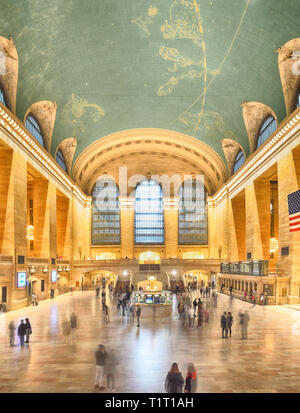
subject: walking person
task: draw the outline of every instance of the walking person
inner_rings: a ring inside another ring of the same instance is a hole
[[[75,313],[73,311],[70,318],[70,324],[72,335],[73,337],[76,327],[77,329],[77,317]]]
[[[247,339],[248,331],[248,324],[250,320],[250,317],[247,311],[246,311],[243,316],[242,331],[242,339]]]
[[[247,297],[247,292],[245,289],[243,295],[243,300],[246,301]]]
[[[171,367],[171,368],[166,377],[165,382],[165,389],[167,393],[182,393],[184,384],[184,379],[180,371],[179,372],[178,364],[174,362]]]
[[[188,311],[189,324],[189,328],[190,328],[194,327],[195,315],[195,310],[191,307]]]
[[[15,333],[16,327],[14,323],[14,321],[10,321],[9,325],[8,329],[9,328],[10,345],[10,346],[14,346],[15,344]]]
[[[105,349],[105,346],[99,343],[98,350],[95,352],[96,366],[95,387],[94,385],[95,390],[102,390],[106,388],[103,385],[103,380],[104,368],[107,356],[107,353]]]
[[[29,339],[31,334],[32,334],[32,329],[31,324],[29,320],[29,318],[27,318],[25,319],[26,323],[25,321],[26,331],[26,339],[25,343],[29,343]]]
[[[229,334],[229,337],[231,337],[232,333],[232,327],[233,321],[233,317],[231,312],[228,312],[227,319],[227,326]]]
[[[108,324],[110,322],[109,315],[109,308],[107,304],[105,304],[105,322]]]
[[[26,326],[23,319],[22,321],[21,319],[21,322],[18,328],[18,329],[17,333],[19,337],[21,347],[22,346],[24,346],[24,337],[26,334]]]
[[[107,380],[107,391],[110,392],[115,392],[115,383],[116,369],[118,364],[118,360],[117,358],[114,350],[110,350],[107,355],[107,357],[105,361],[104,370]]]
[[[137,327],[140,327],[140,323],[141,309],[140,305],[137,305],[136,313],[137,323]]]
[[[69,321],[68,320],[64,320],[62,323],[62,328],[64,340],[64,344],[68,344],[69,340],[69,337],[71,333],[71,325]]]
[[[221,322],[222,334],[222,338],[228,338],[228,332],[227,319],[227,315],[225,311],[221,317]]]
[[[194,364],[193,363],[189,363],[188,365],[188,369],[186,377],[184,392],[187,393],[196,393],[197,391],[197,375]]]

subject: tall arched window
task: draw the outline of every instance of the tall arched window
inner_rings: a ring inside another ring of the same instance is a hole
[[[264,121],[258,133],[258,135],[256,149],[260,147],[275,131],[277,127],[275,118],[271,115],[269,115]]]
[[[64,171],[67,172],[67,170],[64,156],[60,149],[59,149],[56,154],[56,160],[57,162]]]
[[[25,124],[26,129],[30,132],[35,139],[45,148],[44,141],[40,127],[38,123],[34,117],[30,114],[29,114],[26,119]]]
[[[179,190],[179,200],[178,223],[178,243],[181,245],[189,244],[208,245],[208,229],[207,206],[207,193],[203,183],[195,179],[191,179],[185,181],[181,186]]]
[[[295,109],[299,107],[300,105],[300,90],[298,90],[298,92],[296,96],[296,98]]]
[[[120,220],[119,197],[119,191],[114,181],[107,179],[99,179],[94,187],[92,197],[93,197],[92,214],[92,245],[101,245],[105,244],[109,245],[120,244]]]
[[[237,154],[236,158],[235,159],[233,170],[233,173],[237,172],[238,169],[244,164],[245,160],[245,156],[243,151],[241,149]]]
[[[0,86],[0,101],[3,105],[7,106],[7,104],[4,92]]]
[[[152,180],[146,180],[137,185],[135,196],[135,207],[134,232],[135,244],[164,244],[164,221],[163,200],[163,196],[161,186]]]

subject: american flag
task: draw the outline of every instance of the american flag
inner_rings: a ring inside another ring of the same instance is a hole
[[[288,195],[289,216],[290,228],[290,232],[293,232],[300,231],[300,190],[297,191]]]

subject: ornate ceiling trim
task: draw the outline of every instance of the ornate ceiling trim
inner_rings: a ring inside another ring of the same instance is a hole
[[[295,100],[296,94],[300,85],[300,38],[295,38],[286,43],[280,48],[276,51],[278,54],[278,64],[282,86],[285,102],[287,116],[294,111],[295,107]]]
[[[62,141],[58,146],[55,152],[55,154],[54,158],[56,159],[56,155],[58,150],[60,150],[63,154],[65,161],[67,170],[70,175],[70,173],[72,168],[72,164],[75,153],[76,152],[77,142],[76,138],[72,137],[71,137]]]
[[[166,156],[171,156],[175,155],[192,163],[199,169],[203,169],[205,164],[205,169],[212,182],[212,192],[214,192],[228,179],[228,173],[225,164],[219,155],[207,145],[195,138],[173,131],[157,129],[135,129],[120,132],[104,137],[95,142],[83,151],[74,164],[72,174],[74,179],[81,188],[87,190],[88,181],[91,181],[91,176],[98,169],[99,165],[117,156],[129,154],[133,152],[162,153]]]
[[[11,36],[9,40],[4,37],[0,36],[0,52],[4,53],[5,59],[5,73],[2,75],[0,71],[0,82],[5,94],[9,108],[15,115],[16,112],[16,99],[17,91],[18,75],[19,59],[17,51],[13,40]]]
[[[50,153],[52,137],[55,122],[57,106],[55,102],[47,101],[40,101],[31,105],[26,112],[24,118],[24,124],[27,117],[30,112],[33,115],[37,121],[41,129],[44,142],[46,148]]]
[[[268,115],[272,115],[275,119],[278,127],[278,121],[276,113],[268,106],[262,103],[258,102],[244,102],[242,105],[243,111],[243,115],[244,121],[248,136],[250,145],[250,153],[252,154],[256,149],[256,144],[258,132],[261,125],[263,121]]]

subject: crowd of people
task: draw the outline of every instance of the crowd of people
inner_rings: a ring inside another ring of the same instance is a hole
[[[191,329],[195,327],[200,328],[210,321],[210,313],[213,317],[217,312],[218,300],[218,292],[210,285],[206,286],[201,286],[199,289],[188,286],[185,292],[177,288],[176,293],[178,317],[179,322],[183,328]],[[97,302],[100,296],[101,291],[101,307],[105,324],[110,323],[110,312],[109,303],[113,302],[114,296],[117,307],[117,312],[121,318],[125,317],[129,326],[133,324],[136,319],[136,326],[140,328],[140,319],[142,311],[141,306],[132,302],[131,297],[132,292],[127,288],[124,292],[115,294],[109,289],[96,285],[95,288]],[[95,353],[96,365],[95,383],[94,388],[99,391],[107,389],[110,392],[115,392],[116,383],[115,382],[118,360],[113,349],[107,350],[103,344],[99,344]],[[197,391],[197,374],[193,363],[188,364],[187,372],[184,378],[178,367],[178,364],[174,362],[165,379],[165,389],[167,393],[193,393]],[[22,347],[29,344],[32,331],[31,321],[27,318],[21,320],[17,328],[14,321],[9,322],[9,340],[10,346],[16,346],[16,335],[19,339],[19,345]],[[78,318],[73,310],[69,319],[64,318],[61,324],[61,329],[63,337],[63,343],[68,344],[70,338],[78,326]],[[223,339],[231,338],[233,333],[234,316],[231,311],[224,311],[220,317],[220,325]],[[248,326],[250,319],[249,312],[240,310],[238,314],[238,323],[241,339],[248,339]],[[230,292],[232,298],[232,289]]]

